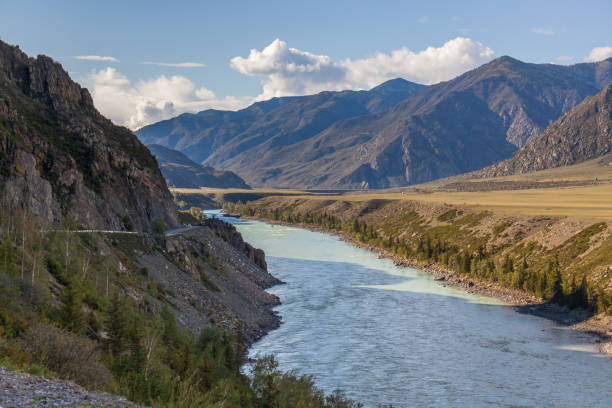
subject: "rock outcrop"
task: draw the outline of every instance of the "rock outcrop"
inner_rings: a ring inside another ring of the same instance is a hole
[[[53,223],[59,223],[68,213],[84,227],[96,229],[126,229],[149,230],[154,219],[161,218],[170,226],[177,225],[177,220],[173,200],[155,160],[148,150],[128,129],[114,125],[95,109],[89,92],[70,79],[60,64],[45,56],[30,58],[16,47],[0,41],[0,192],[14,207],[24,207]]]
[[[255,248],[243,240],[242,235],[238,232],[234,226],[219,219],[215,218],[210,218],[206,220],[206,225],[215,231],[216,234],[226,242],[246,256],[250,261],[264,270],[267,270],[267,265],[265,259],[265,255],[263,250]]]

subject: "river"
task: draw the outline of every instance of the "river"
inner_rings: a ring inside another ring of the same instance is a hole
[[[281,369],[313,375],[318,386],[327,392],[342,388],[348,397],[364,403],[367,408],[389,403],[396,407],[612,407],[612,361],[596,352],[593,337],[561,327],[546,319],[518,313],[494,299],[470,294],[435,281],[430,275],[414,269],[395,266],[392,261],[344,242],[335,236],[293,227],[223,217],[238,228],[247,242],[265,251],[269,272],[286,283],[268,290],[281,298],[282,304],[276,309],[282,318],[282,325],[255,344],[250,351],[251,356],[275,354]]]

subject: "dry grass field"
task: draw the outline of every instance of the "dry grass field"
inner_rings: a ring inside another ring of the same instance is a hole
[[[375,199],[405,200],[477,207],[490,210],[512,212],[531,215],[564,216],[608,220],[612,220],[612,156],[608,155],[604,157],[577,165],[514,176],[503,177],[492,179],[471,179],[466,176],[458,176],[404,189],[340,192],[328,192],[297,190],[255,189],[251,190],[202,188],[198,189],[173,189],[174,192],[185,194],[202,194],[220,201],[230,197],[241,197],[242,202],[250,198],[260,198],[266,196],[289,196],[293,197],[326,200],[363,201]],[[483,191],[450,191],[444,186],[455,185],[470,187],[471,183],[484,186]],[[516,183],[516,189],[512,188],[512,183]],[[566,184],[577,184],[567,188]],[[497,189],[500,185],[504,185],[504,189]]]

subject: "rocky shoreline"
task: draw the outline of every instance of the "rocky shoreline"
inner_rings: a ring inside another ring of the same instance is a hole
[[[355,246],[376,253],[379,258],[391,259],[398,266],[414,268],[431,274],[440,284],[460,288],[471,294],[476,294],[490,297],[500,300],[519,313],[533,315],[547,319],[570,329],[593,335],[595,344],[599,352],[604,355],[612,358],[612,318],[600,317],[589,318],[587,311],[577,310],[570,310],[566,307],[548,303],[537,297],[518,290],[509,288],[490,282],[486,282],[459,276],[453,271],[436,264],[420,263],[413,259],[399,257],[382,249],[360,243],[353,239],[343,232],[327,230],[328,229],[302,224],[295,224],[254,217],[242,217],[278,225],[282,225],[302,228],[312,231],[320,232],[337,236],[342,240]]]

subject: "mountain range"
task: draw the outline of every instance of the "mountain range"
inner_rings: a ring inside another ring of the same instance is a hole
[[[160,169],[169,187],[184,188],[197,188],[202,187],[251,189],[241,178],[231,171],[218,171],[211,167],[199,165],[188,158],[186,155],[179,151],[170,149],[160,145],[151,144],[147,146],[151,152],[157,159]]]
[[[526,63],[504,56],[451,80],[426,87],[400,79],[388,81],[368,91],[323,92],[315,95],[274,99],[254,104],[239,112],[204,111],[194,115],[188,114],[142,128],[135,133],[144,143],[157,143],[183,152],[193,160],[216,168],[233,170],[251,185],[261,187],[337,188],[382,188],[414,184],[479,169],[508,158],[519,148],[541,133],[548,125],[612,81],[612,60],[568,66]]]

